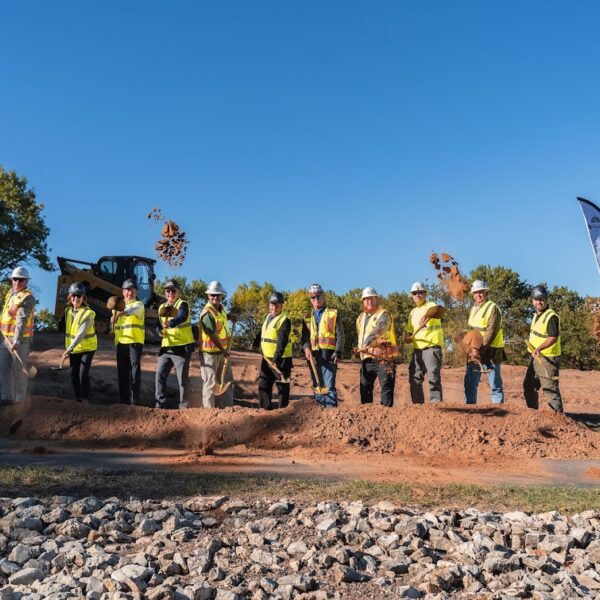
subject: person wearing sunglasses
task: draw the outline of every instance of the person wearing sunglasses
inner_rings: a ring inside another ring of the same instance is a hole
[[[28,379],[24,371],[23,365],[27,365],[33,333],[34,319],[35,299],[32,293],[28,288],[29,274],[26,268],[19,266],[12,271],[11,278],[11,288],[6,295],[0,319],[0,329],[3,339],[0,345],[0,405],[8,405],[26,400],[27,396]]]
[[[69,287],[67,299],[69,305],[65,310],[64,320],[65,330],[65,345],[66,349],[62,356],[63,360],[69,358],[71,377],[76,401],[88,404],[89,397],[89,374],[92,360],[98,345],[97,336],[95,330],[95,312],[87,306],[87,298],[83,284],[79,283],[74,283]]]
[[[188,302],[181,298],[180,284],[173,279],[166,282],[164,286],[166,301],[159,308],[159,333],[162,339],[157,365],[155,384],[155,390],[156,408],[165,408],[166,404],[167,380],[172,368],[175,368],[179,389],[179,409],[186,409],[189,405],[189,371],[191,359],[195,346],[191,322],[191,313]]]
[[[215,384],[229,382],[233,380],[229,351],[231,347],[231,336],[228,325],[228,318],[223,303],[226,293],[220,281],[213,281],[208,285],[207,292],[208,301],[203,310],[200,317],[201,349],[200,347],[201,377],[203,382],[202,403],[205,408],[221,408],[233,406],[233,385],[230,385],[222,395],[216,397],[214,393]]]
[[[429,317],[425,314],[431,309],[435,309],[437,305],[431,301],[427,301],[427,290],[421,282],[414,282],[411,287],[410,292],[415,306],[409,314],[406,330],[407,335],[406,340],[412,343],[413,351],[409,367],[409,381],[411,400],[413,404],[424,404],[423,382],[426,374],[429,382],[429,398],[431,403],[438,403],[442,401],[443,395],[441,377],[442,359],[442,350],[444,343],[444,337],[441,320],[437,318]]]
[[[115,341],[117,352],[117,364],[120,400],[121,404],[139,405],[141,389],[141,360],[145,338],[145,308],[143,303],[137,299],[137,285],[132,279],[126,279],[122,285],[122,289],[125,307],[122,311],[116,311],[113,317]]]
[[[337,406],[338,402],[336,387],[336,376],[338,359],[341,355],[343,346],[343,331],[341,322],[338,318],[337,310],[326,307],[324,291],[320,284],[316,283],[311,285],[308,289],[308,293],[313,309],[305,315],[302,324],[301,343],[306,359],[310,363],[311,357],[318,373],[314,374],[311,367],[309,370],[313,384],[313,388],[324,387],[328,388],[327,393],[322,394],[315,391],[315,401],[324,408],[333,408]],[[316,380],[319,373],[321,381]]]

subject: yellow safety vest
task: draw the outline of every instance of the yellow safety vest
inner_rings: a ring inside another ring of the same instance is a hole
[[[136,314],[120,316],[114,327],[115,339],[115,344],[122,343],[120,344],[144,343],[145,339],[145,308],[140,300],[135,299],[125,303],[127,308],[136,303],[140,304],[143,312],[139,318]]]
[[[272,359],[276,353],[278,333],[283,323],[288,317],[283,312],[269,320],[269,314],[265,319],[262,326],[261,335],[261,351],[264,357]],[[288,338],[288,342],[283,353],[283,358],[292,357],[292,343]]]
[[[321,349],[330,350],[335,350],[336,346],[336,333],[337,309],[324,308],[318,328],[317,327],[314,311],[306,314],[304,320],[310,333],[310,343],[312,351]]]
[[[497,306],[496,304],[489,300],[488,300],[480,306],[473,306],[470,311],[468,322],[468,326],[472,329],[477,330],[483,333],[486,331],[490,315]],[[497,333],[488,345],[493,348],[503,348],[504,346],[502,323],[501,319],[501,324]]]
[[[414,348],[419,349],[424,349],[429,347],[438,346],[443,348],[444,344],[444,336],[441,321],[440,319],[430,318],[425,327],[416,333],[412,342]],[[420,321],[427,311],[431,308],[437,306],[434,302],[430,301],[412,309],[409,315],[407,326],[407,332],[412,333],[418,330]]]
[[[208,313],[214,318],[216,325],[216,336],[219,340],[225,349],[229,349],[231,342],[228,328],[227,315],[224,307],[219,311],[209,302],[202,311],[200,319]],[[201,337],[201,351],[208,353],[221,353],[221,351],[214,343],[211,338],[204,330],[200,323]]]
[[[360,348],[364,345],[364,341],[375,329],[380,318],[386,314],[389,318],[389,328],[381,334],[371,345],[375,346],[381,343],[388,343],[393,346],[397,346],[396,336],[395,335],[393,318],[389,312],[382,308],[380,308],[369,317],[366,327],[364,325],[366,319],[368,315],[364,312],[360,314],[357,321],[358,344]],[[372,358],[374,355],[367,353],[360,353],[361,359]]]
[[[67,307],[65,311],[65,348],[69,347],[76,335],[82,321],[86,319],[91,314],[92,318],[92,322],[83,339],[72,350],[73,354],[93,351],[97,350],[97,336],[95,330],[95,319],[96,313],[88,307],[81,307],[73,319],[73,311],[72,307]]]
[[[10,290],[6,295],[4,305],[0,319],[0,331],[4,337],[13,338],[16,325],[18,309],[26,298],[33,295],[29,289],[26,289],[14,295]],[[25,328],[22,331],[22,338],[31,338],[33,334],[34,314],[33,309],[26,322]]]
[[[530,345],[536,350],[548,337],[548,323],[551,317],[558,316],[552,309],[548,308],[542,313],[536,313],[533,318],[531,325],[529,340]],[[541,354],[545,356],[552,357],[561,355],[561,351],[560,334],[551,346],[541,350]]]
[[[188,317],[184,322],[174,327],[167,327],[162,329],[163,336],[161,346],[166,347],[180,346],[194,343],[191,322],[191,311],[188,309]],[[163,307],[172,306],[178,311],[183,301],[181,298],[178,298],[174,304],[164,303],[159,306],[159,315]],[[170,318],[164,317],[160,317],[160,320],[163,325],[166,325]]]

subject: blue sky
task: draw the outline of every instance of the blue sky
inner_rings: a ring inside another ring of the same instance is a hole
[[[432,250],[450,252],[466,271],[480,264],[502,265],[516,270],[530,283],[564,284],[584,294],[600,295],[600,280],[576,196],[600,202],[600,40],[600,4],[593,2],[526,1],[302,2],[46,2],[23,1],[3,4],[0,164],[27,177],[45,208],[52,254],[91,261],[107,254],[151,255],[160,229],[145,218],[155,205],[185,228],[191,241],[187,262],[175,274],[207,280],[220,279],[229,291],[249,280],[272,281],[279,289],[294,289],[318,281],[337,292],[373,284],[382,293],[408,288],[414,280],[434,277],[427,259]],[[39,291],[42,306],[53,307],[56,275],[33,270],[33,283]],[[157,271],[161,277],[174,273],[163,263]]]

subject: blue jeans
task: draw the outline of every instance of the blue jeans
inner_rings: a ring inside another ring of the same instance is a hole
[[[336,386],[335,388],[336,381],[337,365],[332,362],[326,360],[318,353],[313,355],[316,367],[320,372],[324,386],[329,388],[328,394],[319,394],[315,392],[316,403],[325,408],[336,408],[338,404]],[[309,368],[314,387],[319,386],[319,382],[315,380],[311,369]]]
[[[464,380],[464,396],[466,404],[476,404],[478,387],[482,374],[479,363],[469,362],[467,364]],[[491,362],[483,366],[491,371],[487,375],[491,391],[491,400],[493,404],[502,404],[504,400],[503,384],[501,374],[501,363],[495,363]]]

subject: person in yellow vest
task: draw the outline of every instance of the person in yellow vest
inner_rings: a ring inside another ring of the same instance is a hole
[[[27,366],[33,333],[34,321],[35,298],[28,288],[29,274],[26,268],[20,266],[13,270],[11,276],[11,289],[6,294],[0,318],[0,331],[3,338],[0,344],[0,405],[8,405],[26,400],[28,383],[22,364]]]
[[[180,295],[180,286],[176,280],[169,280],[163,285],[167,301],[159,306],[159,333],[162,338],[156,369],[155,388],[156,408],[165,408],[167,401],[166,393],[167,389],[167,379],[173,367],[175,368],[179,389],[179,409],[189,408],[189,368],[195,346],[195,342],[192,331],[190,308],[188,302],[182,299]],[[176,311],[176,315],[171,317],[162,315],[165,307],[171,307]]]
[[[471,350],[468,358],[464,380],[464,398],[466,404],[476,404],[478,387],[481,377],[481,364],[488,372],[488,377],[491,393],[491,403],[501,405],[504,401],[503,383],[501,375],[501,364],[505,359],[504,342],[502,324],[502,316],[499,308],[495,303],[488,299],[488,288],[485,282],[481,280],[475,280],[472,285],[471,292],[474,302],[469,314],[468,325],[469,329],[481,332],[483,344],[480,350]]]
[[[441,372],[443,356],[444,336],[440,318],[426,318],[425,314],[428,310],[437,306],[435,303],[426,299],[427,291],[424,285],[420,282],[415,282],[411,287],[410,293],[415,306],[409,314],[406,330],[407,338],[412,344],[413,350],[409,367],[409,380],[411,400],[413,404],[424,404],[423,382],[426,373],[429,383],[429,398],[431,403],[440,403],[443,399],[443,394],[441,378]]]
[[[113,319],[113,327],[115,338],[120,401],[122,404],[139,405],[140,401],[141,381],[141,360],[145,335],[145,308],[143,303],[137,299],[137,288],[134,280],[128,279],[122,283],[122,289],[125,306],[124,310],[115,312]]]
[[[232,382],[233,378],[230,360],[231,335],[229,330],[227,313],[223,305],[226,293],[220,281],[213,281],[208,286],[207,291],[208,301],[200,316],[201,337],[200,344],[201,377],[203,382],[202,403],[205,408],[221,408],[233,406],[233,385],[229,386],[223,395],[214,396],[214,388],[217,383]]]
[[[548,305],[548,292],[544,286],[539,285],[532,288],[531,297],[535,312],[532,320],[528,345],[531,355],[523,384],[524,394],[527,406],[533,409],[539,409],[539,392],[541,388],[550,407],[557,412],[563,413],[563,404],[559,387],[559,376],[561,351],[560,328],[560,321],[558,316]]]
[[[379,306],[379,295],[373,287],[365,287],[362,292],[363,311],[357,319],[358,349],[361,358],[360,387],[361,404],[373,403],[373,391],[375,379],[378,378],[381,390],[380,402],[383,406],[392,407],[394,399],[395,370],[376,360],[377,346],[382,343],[389,344],[393,347],[397,347],[393,318],[389,312]]]
[[[261,408],[268,410],[272,410],[272,389],[275,382],[279,393],[279,408],[283,408],[289,405],[290,387],[289,381],[291,374],[292,366],[292,346],[290,338],[291,330],[291,321],[283,311],[284,296],[279,292],[273,292],[269,298],[269,312],[253,345],[255,347],[260,346],[260,350],[263,357],[261,362],[258,385],[259,400]]]
[[[341,355],[343,346],[343,329],[336,310],[325,306],[324,292],[320,284],[313,284],[307,289],[313,310],[305,315],[302,325],[301,344],[308,362],[312,356],[315,365],[320,375],[321,381],[317,381],[311,367],[308,368],[314,387],[327,387],[329,391],[325,394],[319,394],[315,392],[315,401],[321,406],[327,408],[337,407],[336,375],[338,359]]]
[[[89,397],[89,373],[93,358],[98,345],[97,336],[95,330],[95,312],[87,306],[87,298],[83,284],[79,283],[74,283],[69,287],[67,299],[69,305],[65,310],[64,320],[65,332],[65,350],[62,356],[63,360],[69,358],[71,377],[76,401],[88,404]]]

